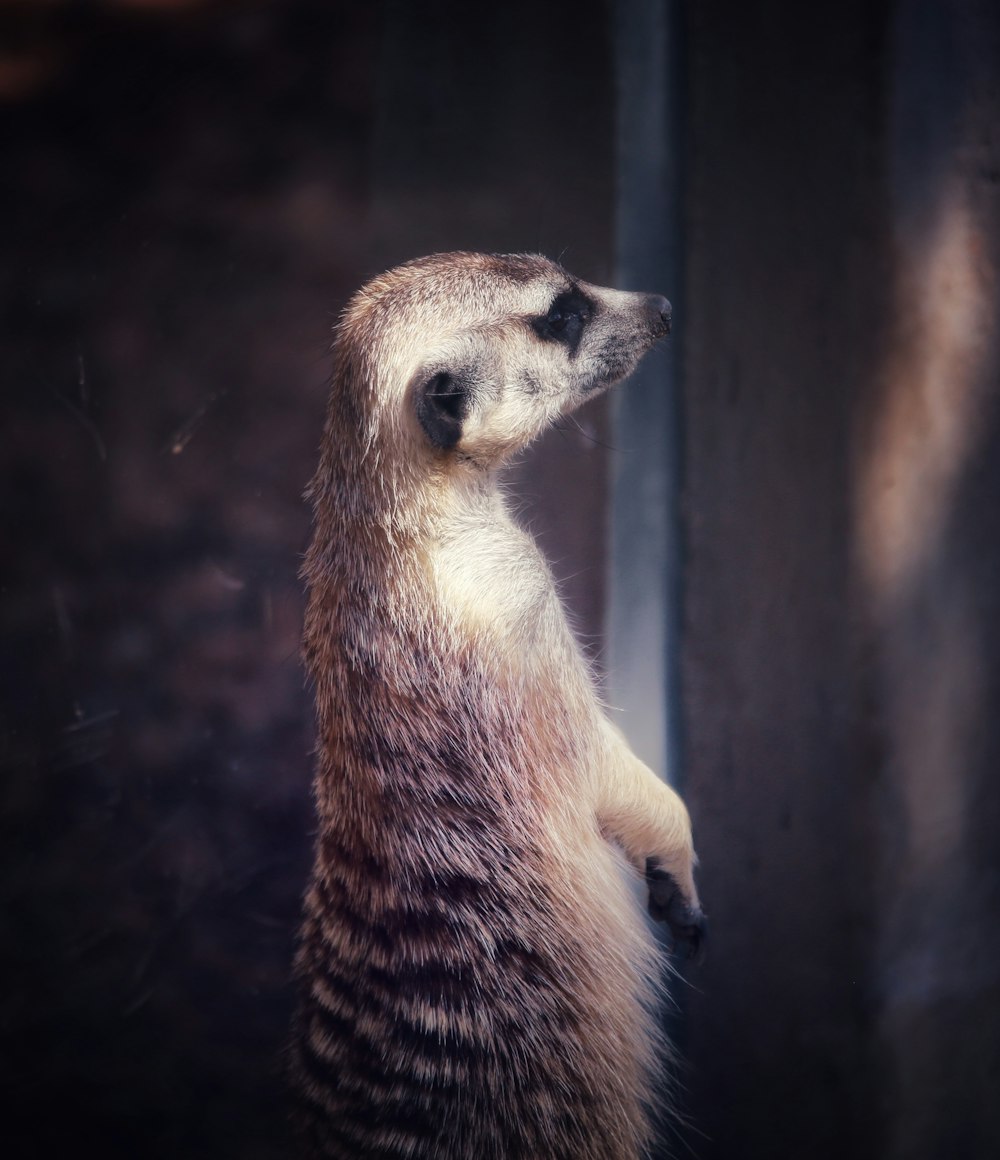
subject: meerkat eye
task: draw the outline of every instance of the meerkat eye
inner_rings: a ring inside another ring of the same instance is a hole
[[[550,310],[545,320],[549,331],[554,334],[558,334],[565,330],[572,316],[555,304]]]
[[[532,321],[533,328],[540,338],[547,341],[559,342],[569,347],[573,353],[579,342],[586,324],[591,318],[593,311],[592,303],[578,289],[574,288],[557,296],[551,305],[546,315]]]

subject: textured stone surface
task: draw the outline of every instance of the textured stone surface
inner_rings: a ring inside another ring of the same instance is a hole
[[[382,266],[436,248],[566,249],[579,274],[608,279],[611,188],[609,75],[592,75],[606,52],[601,21],[578,19],[555,68],[543,68],[552,49],[524,35],[527,4],[498,12],[492,50],[441,57],[447,5],[416,23],[427,55],[407,60],[401,12],[386,24],[378,4],[149,1],[145,3],[0,5],[0,106],[2,418],[0,422],[0,1028],[8,1155],[37,1156],[90,1146],[105,1156],[270,1158],[289,1154],[281,1054],[290,1016],[289,969],[312,841],[311,704],[298,658],[302,595],[297,573],[310,518],[300,495],[313,470],[326,400],[331,324],[348,294]],[[584,631],[594,640],[601,618],[602,410],[569,423],[519,472],[518,485],[563,577]],[[428,60],[437,60],[439,103],[424,104]],[[456,26],[459,48],[480,34],[470,21]],[[566,91],[585,123],[567,120]],[[552,142],[561,120],[573,133]]]
[[[1000,1076],[997,906],[1000,739],[997,722],[1000,568],[1000,347],[998,341],[1000,47],[996,9],[986,4],[801,6],[702,4],[692,22],[687,353],[685,688],[688,787],[703,864],[702,893],[713,927],[712,955],[691,996],[688,1022],[692,1115],[709,1142],[692,1136],[697,1155],[707,1157],[989,1157],[1000,1149],[995,1093]]]

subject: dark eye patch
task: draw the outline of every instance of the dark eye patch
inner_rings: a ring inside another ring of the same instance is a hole
[[[546,315],[533,319],[531,324],[537,335],[545,341],[558,342],[568,347],[571,353],[575,353],[584,329],[594,312],[593,304],[578,288],[574,287],[556,296]]]

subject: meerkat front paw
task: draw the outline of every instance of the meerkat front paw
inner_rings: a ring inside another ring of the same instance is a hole
[[[649,890],[648,910],[654,921],[667,923],[674,941],[674,949],[688,959],[700,962],[704,959],[707,936],[707,920],[696,900],[692,901],[681,888],[673,874],[663,868],[657,858],[651,857],[646,860],[645,875]]]

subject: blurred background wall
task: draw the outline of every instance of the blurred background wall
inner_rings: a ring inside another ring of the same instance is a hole
[[[35,1157],[90,1146],[109,1156],[274,1158],[289,1155],[280,1059],[291,1007],[288,969],[311,846],[311,709],[297,656],[302,600],[297,568],[309,531],[301,493],[311,472],[324,408],[331,323],[352,289],[389,263],[441,248],[544,250],[591,281],[630,280],[645,259],[678,309],[679,336],[634,389],[595,403],[539,443],[516,469],[513,486],[549,556],[597,666],[619,670],[628,576],[647,571],[657,536],[678,565],[677,600],[648,642],[672,650],[655,707],[617,699],[626,732],[654,734],[677,704],[675,776],[691,801],[714,940],[707,964],[677,981],[686,1129],[671,1131],[673,1150],[708,1160],[799,1157],[990,1158],[1000,1154],[1000,352],[998,348],[1000,14],[987,0],[818,4],[583,0],[574,6],[269,0],[0,0],[0,1084],[4,1154]],[[670,481],[658,528],[623,522],[621,480],[651,476]],[[647,122],[671,109],[661,202],[640,199]],[[677,436],[641,420],[661,394]],[[658,51],[636,56],[636,23]]]

